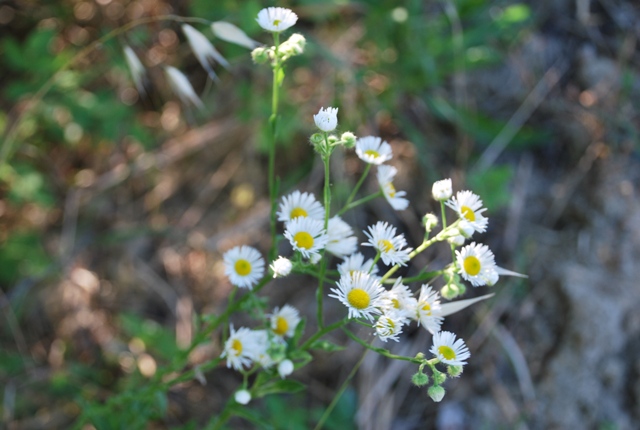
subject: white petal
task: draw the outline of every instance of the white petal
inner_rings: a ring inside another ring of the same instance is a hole
[[[441,304],[441,308],[438,312],[438,316],[444,317],[450,315],[459,311],[475,303],[480,301],[485,300],[495,295],[494,293],[471,299],[460,300],[448,303]]]
[[[250,38],[238,27],[230,23],[222,21],[212,22],[211,26],[213,33],[219,38],[228,42],[236,44],[247,48],[252,49],[260,45],[260,43]]]

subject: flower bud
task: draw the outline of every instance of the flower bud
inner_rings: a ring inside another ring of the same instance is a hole
[[[292,373],[294,369],[294,365],[292,361],[288,359],[285,359],[278,364],[278,372],[280,376],[284,379],[284,378]]]
[[[261,64],[266,63],[269,59],[269,48],[259,47],[257,48],[256,48],[251,52],[251,56],[255,64]]]
[[[460,376],[463,372],[463,366],[459,366],[449,365],[447,368],[447,372],[450,377],[456,378]]]
[[[493,286],[497,283],[499,279],[499,275],[497,271],[495,270],[490,270],[487,274],[485,281],[487,286]]]
[[[251,399],[251,393],[248,391],[243,389],[236,392],[234,397],[236,402],[240,404],[245,405],[249,403]]]
[[[433,381],[435,385],[439,385],[443,384],[446,380],[447,378],[446,374],[443,373],[438,371],[434,371],[433,374]]]
[[[424,225],[427,232],[429,232],[439,224],[439,221],[435,214],[431,213],[427,213],[423,218],[423,225]]]
[[[451,179],[444,179],[434,183],[432,189],[432,194],[435,200],[441,201],[445,201],[449,199],[452,195],[452,183]]]
[[[311,264],[315,265],[321,260],[322,256],[319,254],[311,254],[309,261]]]
[[[443,398],[445,394],[445,390],[440,386],[436,385],[432,386],[428,389],[428,394],[434,402],[440,402]]]
[[[462,246],[465,242],[465,237],[461,235],[454,235],[456,236],[449,237],[447,240],[449,243],[455,246]]]
[[[418,387],[426,385],[429,381],[429,377],[425,374],[420,371],[412,376],[412,383]]]
[[[285,277],[289,275],[292,269],[292,264],[290,260],[281,256],[277,259],[269,266],[273,273],[273,278],[281,277]]]
[[[458,225],[459,234],[463,236],[465,238],[471,238],[475,230],[473,226],[469,222],[465,220],[461,220],[459,224]]]
[[[314,121],[317,127],[321,130],[325,132],[330,132],[334,130],[337,126],[338,122],[337,116],[338,112],[338,108],[329,107],[327,108],[320,108],[318,114],[314,115]]]
[[[353,133],[349,132],[346,132],[341,135],[340,140],[345,147],[348,148],[352,148],[356,145],[357,138]]]

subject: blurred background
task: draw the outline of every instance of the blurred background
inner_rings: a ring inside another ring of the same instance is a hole
[[[289,62],[283,92],[277,166],[282,194],[296,188],[320,194],[323,168],[307,141],[314,129],[312,116],[322,106],[339,106],[340,130],[383,137],[393,146],[397,189],[406,190],[412,206],[398,213],[380,200],[345,217],[358,230],[382,218],[399,227],[414,247],[422,239],[421,216],[437,209],[430,195],[433,181],[451,176],[456,190],[471,189],[483,198],[490,221],[488,232],[474,239],[490,245],[500,266],[528,274],[530,279],[501,278],[494,299],[448,318],[443,327],[464,338],[472,353],[462,378],[446,382],[447,396],[438,405],[409,381],[415,367],[367,353],[356,377],[341,397],[325,429],[631,429],[640,427],[640,199],[639,113],[640,103],[640,5],[630,0],[485,1],[481,0],[256,1],[72,0],[2,0],[0,8],[0,421],[8,429],[68,428],[116,394],[143,383],[191,340],[194,316],[220,312],[232,287],[222,272],[221,253],[242,243],[268,250],[268,201],[265,177],[271,78],[269,67],[252,65],[248,50],[214,38],[206,25],[194,24],[232,64],[229,71],[216,67],[220,82],[212,84],[190,50],[176,21],[151,21],[96,44],[101,37],[134,20],[171,14],[232,22],[260,42],[271,43],[254,20],[263,6],[291,7],[300,17],[294,29],[307,37],[307,52]],[[268,429],[311,429],[363,353],[361,347],[335,334],[330,340],[348,346],[343,352],[317,353],[311,365],[293,375],[308,386],[307,392],[251,403]],[[220,368],[174,388],[150,405],[128,405],[118,412],[146,417],[144,428],[201,428],[242,381],[237,373]],[[271,307],[290,303],[314,320],[314,282],[301,276],[271,283],[264,291]],[[204,102],[203,111],[183,106],[171,92],[161,69],[168,64],[183,70]],[[346,197],[364,166],[349,150],[333,159],[332,176],[336,195]],[[415,325],[391,351],[409,356],[429,349],[431,336]],[[124,59],[123,46],[131,46],[149,72],[146,92],[138,94]],[[448,249],[437,249],[417,259],[414,271],[426,264],[445,265]],[[194,364],[219,356],[221,349],[217,337],[191,357]],[[327,320],[343,317],[343,305],[327,303]],[[237,418],[228,428],[255,428]],[[488,293],[484,287],[468,291],[468,297]],[[97,422],[82,428],[110,428]],[[240,315],[235,324],[252,323]]]

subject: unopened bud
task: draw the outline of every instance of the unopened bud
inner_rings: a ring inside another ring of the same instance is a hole
[[[440,402],[443,398],[445,394],[445,390],[440,386],[436,385],[432,386],[428,389],[428,394],[434,402]]]
[[[429,377],[425,374],[420,371],[412,376],[412,383],[418,387],[426,385],[429,381]]]
[[[278,372],[280,376],[284,379],[284,378],[292,373],[294,369],[294,365],[292,361],[288,359],[284,359],[286,360],[281,361],[278,366]]]
[[[473,226],[469,222],[465,220],[461,220],[458,226],[459,233],[466,238],[471,238],[474,232],[475,231]]]
[[[251,399],[251,393],[248,391],[243,389],[236,392],[234,397],[236,402],[240,404],[245,405],[249,403]]]
[[[460,376],[463,372],[463,366],[459,366],[449,365],[447,368],[447,372],[450,377],[456,378]]]
[[[349,132],[346,132],[341,135],[340,140],[343,145],[347,148],[352,148],[356,145],[357,138],[353,133]]]
[[[441,201],[445,201],[449,199],[452,195],[452,183],[451,179],[444,179],[434,183],[432,189],[432,194],[435,200]]]
[[[454,235],[456,236],[449,237],[447,240],[449,243],[455,246],[462,246],[465,242],[465,237],[461,235]]]
[[[261,47],[257,47],[259,48],[255,48],[251,53],[251,56],[254,62],[258,64],[266,63],[269,59],[269,55],[268,48]]]
[[[446,374],[443,373],[438,371],[434,371],[433,374],[433,379],[434,385],[439,385],[443,384],[446,380],[447,378]]]

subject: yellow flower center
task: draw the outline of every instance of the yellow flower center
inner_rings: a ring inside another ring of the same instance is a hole
[[[284,317],[280,316],[278,316],[276,320],[275,328],[273,330],[276,335],[282,336],[288,331],[289,325],[287,321]]]
[[[451,347],[444,345],[438,347],[438,352],[447,360],[452,360],[456,358],[456,356],[455,352]]]
[[[290,211],[290,219],[292,220],[298,217],[307,217],[308,215],[307,211],[300,207],[297,207]]]
[[[365,309],[369,306],[370,302],[370,297],[368,293],[363,289],[355,288],[350,291],[347,295],[347,300],[351,306],[359,310]]]
[[[368,155],[374,158],[374,159],[379,157],[380,155],[377,151],[370,149],[365,151],[365,155]]]
[[[474,256],[467,256],[469,257],[465,258],[463,264],[465,272],[470,275],[473,276],[477,275],[480,272],[481,268],[481,264],[478,258]]]
[[[428,313],[428,315],[430,315],[431,307],[429,303],[425,303],[422,307],[422,310]]]
[[[249,261],[248,261],[244,259],[240,259],[238,260],[237,260],[234,266],[236,273],[241,276],[247,276],[251,271],[252,267]]]
[[[309,249],[312,248],[314,244],[314,240],[312,236],[307,232],[302,231],[297,233],[294,236],[294,240],[296,244],[299,248]]]
[[[474,222],[476,218],[473,210],[467,206],[461,206],[460,210],[462,214],[468,221],[473,222]]]
[[[238,339],[234,339],[232,342],[231,349],[235,351],[236,355],[239,356],[242,352],[243,348],[242,344]]]
[[[279,25],[281,22],[282,21],[277,19],[273,21],[273,25],[275,26],[279,26]]]
[[[386,239],[381,239],[383,240],[378,241],[378,247],[384,252],[389,252],[395,249],[393,245],[392,242]]]
[[[393,184],[392,183],[388,183],[387,185],[387,189],[389,197],[393,198],[396,194],[396,190]]]
[[[400,309],[400,303],[397,298],[396,300],[395,298],[391,300],[392,304],[395,309]]]

